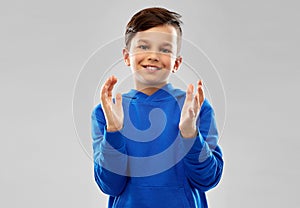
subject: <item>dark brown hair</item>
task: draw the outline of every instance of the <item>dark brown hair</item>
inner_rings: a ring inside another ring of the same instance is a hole
[[[181,16],[181,15],[175,12],[170,11],[166,9],[157,7],[153,7],[151,8],[147,8],[140,11],[133,15],[131,19],[128,23],[126,27],[125,38],[125,43],[127,48],[129,48],[131,40],[135,35],[137,32],[144,31],[157,26],[166,25],[171,25],[175,27],[177,31],[178,35],[178,40],[182,35],[182,31],[181,27],[182,21],[180,20]]]

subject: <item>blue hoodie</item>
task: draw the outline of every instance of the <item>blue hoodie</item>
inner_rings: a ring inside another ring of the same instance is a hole
[[[94,157],[94,172],[95,180],[102,192],[109,195],[108,208],[167,208],[171,207],[188,208],[203,208],[207,207],[205,192],[217,185],[221,178],[223,167],[222,151],[218,145],[218,134],[213,109],[206,98],[203,103],[197,122],[198,132],[197,137],[189,139],[182,138],[178,127],[181,111],[185,98],[185,91],[173,88],[171,84],[167,84],[150,96],[136,90],[132,90],[123,95],[124,125],[122,131],[106,132],[106,121],[100,104],[96,106],[92,113],[92,130]]]

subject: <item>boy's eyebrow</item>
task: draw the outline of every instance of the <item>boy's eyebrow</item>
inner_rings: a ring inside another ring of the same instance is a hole
[[[141,42],[148,43],[150,42],[144,39],[140,39],[136,42],[140,43]]]
[[[140,39],[136,42],[139,43],[143,43],[150,44],[150,41],[149,41],[145,39]],[[161,45],[165,47],[166,46],[172,47],[173,45],[172,44],[168,42],[165,42]]]
[[[167,47],[171,47],[172,49],[173,45],[171,43],[165,42],[167,43],[163,43],[162,46]]]

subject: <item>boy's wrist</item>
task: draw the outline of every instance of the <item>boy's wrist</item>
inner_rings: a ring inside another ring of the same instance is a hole
[[[107,133],[108,132],[114,132],[119,131],[123,128],[122,127],[108,126],[106,128]]]
[[[196,128],[190,130],[189,131],[181,130],[180,131],[181,136],[186,139],[191,138],[195,138],[197,136],[198,132]]]

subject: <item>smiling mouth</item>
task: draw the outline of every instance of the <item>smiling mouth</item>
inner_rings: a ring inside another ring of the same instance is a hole
[[[161,70],[161,68],[156,66],[146,65],[143,66],[143,67],[148,70],[151,71],[156,71]]]

